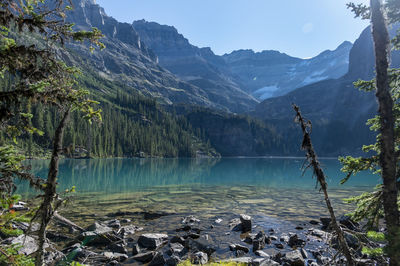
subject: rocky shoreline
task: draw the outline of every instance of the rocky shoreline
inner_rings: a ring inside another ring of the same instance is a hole
[[[142,226],[135,225],[129,217],[133,213],[125,212],[115,212],[97,220],[85,228],[81,228],[67,219],[60,216],[53,221],[53,229],[47,232],[46,265],[51,265],[58,261],[68,262],[75,261],[87,265],[176,265],[182,262],[194,264],[205,264],[211,262],[235,262],[240,264],[255,265],[345,265],[345,258],[337,254],[335,237],[331,231],[329,218],[321,218],[320,221],[312,220],[306,223],[296,224],[269,220],[265,217],[253,217],[243,214],[222,214],[218,217],[202,220],[192,215],[183,216],[179,214],[157,213],[149,213],[145,212],[141,214],[149,222]],[[383,265],[385,261],[378,261],[371,257],[361,254],[362,243],[356,232],[361,232],[359,224],[353,222],[347,217],[343,216],[339,221],[345,230],[345,236],[349,245],[353,250],[359,265]],[[17,237],[7,237],[3,235],[1,245],[14,244],[21,244],[22,248],[19,252],[26,255],[31,255],[38,249],[34,233],[39,228],[34,222],[28,232],[29,224],[20,222],[14,222],[13,227],[21,230],[25,233]],[[151,224],[159,225],[159,231],[155,230]],[[172,229],[166,229],[165,223],[170,224]]]

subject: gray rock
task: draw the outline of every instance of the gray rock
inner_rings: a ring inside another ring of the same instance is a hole
[[[270,240],[275,241],[277,241],[279,239],[275,236],[269,236]]]
[[[256,236],[256,234],[248,234],[243,240],[245,243],[252,244],[253,240]]]
[[[304,266],[305,264],[305,262],[301,253],[299,250],[296,250],[286,253],[284,257],[283,258],[284,261],[288,263],[292,266]]]
[[[220,218],[219,218],[214,221],[214,222],[218,224],[220,224],[223,220]]]
[[[252,261],[252,258],[250,257],[241,257],[239,258],[235,258],[221,261],[224,262],[231,262],[244,263],[248,265],[250,265]]]
[[[133,260],[134,259],[140,262],[147,263],[151,261],[154,257],[156,254],[157,253],[153,251],[149,251],[149,252],[142,253],[136,254],[138,255],[133,256]]]
[[[128,252],[126,248],[126,244],[124,243],[113,243],[107,247],[110,251],[119,253],[123,254],[127,254]]]
[[[240,214],[240,221],[242,225],[242,232],[250,232],[252,228],[252,224],[251,217],[247,215],[243,214]]]
[[[268,260],[271,256],[263,251],[262,250],[258,250],[254,252],[256,255],[264,258],[268,258]]]
[[[276,243],[274,244],[276,248],[281,249],[285,248],[283,247],[285,246],[281,243]]]
[[[37,241],[33,237],[25,235],[19,235],[21,236],[6,239],[4,242],[4,243],[14,245],[20,245],[21,247],[18,251],[19,254],[30,255],[37,251],[39,247]]]
[[[170,241],[170,243],[179,243],[183,245],[184,245],[186,241],[185,240],[183,237],[178,236],[174,236]]]
[[[138,244],[134,244],[132,248],[132,255],[134,255],[134,256],[140,253],[141,251],[141,250]]]
[[[200,220],[195,217],[192,215],[185,217],[182,221],[183,224],[189,224],[200,223]]]
[[[302,256],[304,259],[308,259],[308,255],[307,251],[303,248],[301,248],[300,251],[302,255]]]
[[[318,237],[322,239],[326,238],[328,235],[329,234],[321,230],[317,229],[311,229],[311,235]]]
[[[168,255],[173,255],[173,254],[181,256],[183,255],[185,247],[182,244],[178,243],[170,243],[170,248],[168,253],[170,254]]]
[[[361,245],[359,239],[357,237],[350,233],[346,232],[344,232],[344,236],[346,241],[349,246],[350,247],[356,249],[358,249],[360,246]]]
[[[179,257],[175,255],[173,255],[166,260],[166,264],[172,266],[178,265],[180,261],[181,261]]]
[[[208,261],[208,255],[205,253],[200,251],[193,254],[192,259],[192,263],[195,264],[202,264],[202,265],[207,263]]]
[[[211,242],[201,238],[196,240],[189,239],[188,243],[187,241],[187,246],[190,250],[195,251],[199,251],[207,253],[209,256],[216,251],[216,247],[213,246]]]
[[[107,226],[108,226],[115,229],[119,229],[121,226],[121,224],[119,220],[117,219],[113,219],[115,220],[111,220],[107,222]]]
[[[86,231],[91,231],[97,234],[103,234],[112,232],[112,228],[111,228],[106,225],[96,222],[93,223],[93,224],[86,228]]]
[[[19,211],[25,211],[29,210],[29,208],[22,204],[18,203],[19,204],[14,204],[13,207],[10,208],[10,210]]]
[[[138,242],[138,244],[143,247],[152,249],[156,249],[165,243],[168,239],[168,235],[164,234],[143,234],[139,237]]]
[[[280,237],[280,241],[286,243],[288,243],[290,238],[287,234],[282,234]]]
[[[241,222],[239,218],[234,218],[236,219],[232,219],[229,223],[229,226],[232,231],[242,231],[242,226]]]
[[[262,231],[260,231],[253,240],[253,252],[257,251],[255,250],[260,250],[264,248],[266,243],[266,236],[264,232]]]
[[[293,248],[296,247],[303,247],[306,243],[305,241],[299,238],[297,234],[291,234],[289,238],[288,245]]]
[[[120,235],[124,236],[123,237],[123,238],[127,238],[129,236],[134,234],[138,231],[141,231],[138,229],[142,229],[138,227],[133,225],[127,225],[120,228]]]
[[[235,254],[236,257],[241,257],[245,255],[247,253],[242,250],[235,250],[234,254]]]
[[[232,251],[236,251],[240,250],[246,253],[250,252],[249,251],[249,248],[245,246],[238,244],[232,244],[231,243],[230,248]]]
[[[121,241],[122,239],[115,235],[112,231],[110,232],[102,233],[98,234],[98,233],[91,231],[87,231],[89,232],[85,232],[81,233],[78,237],[78,240],[87,242],[88,247],[89,246],[105,246],[113,243],[117,241]]]
[[[270,259],[264,258],[255,258],[257,259],[253,259],[251,265],[256,266],[275,266],[280,264]]]
[[[117,260],[118,262],[122,262],[126,260],[127,258],[128,260],[128,256],[125,254],[118,253],[114,252],[103,252],[102,255],[108,259],[111,260]]]
[[[154,257],[150,262],[150,263],[147,265],[152,266],[164,265],[165,263],[166,262],[164,257],[162,253],[158,252],[157,252]]]

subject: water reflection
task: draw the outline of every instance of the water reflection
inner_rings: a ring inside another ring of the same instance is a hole
[[[192,185],[197,186],[237,186],[248,185],[272,188],[303,189],[314,189],[316,180],[311,178],[311,171],[307,171],[303,177],[301,169],[303,163],[303,159],[261,158],[224,158],[222,159],[93,159],[77,160],[65,159],[60,162],[59,189],[63,190],[76,185],[78,192],[101,192],[112,193],[150,190],[156,187]],[[344,186],[339,185],[339,181],[344,175],[340,171],[340,165],[337,160],[321,160],[328,178],[329,188],[373,187],[378,181],[377,176],[366,173],[360,174],[352,179]],[[42,177],[47,176],[47,167],[49,162],[45,160],[33,160],[26,163],[31,164],[33,172]],[[28,193],[29,187],[25,184],[20,184],[18,193]]]

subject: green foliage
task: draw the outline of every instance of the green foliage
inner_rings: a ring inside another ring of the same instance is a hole
[[[364,246],[362,249],[361,253],[364,254],[374,257],[378,257],[383,255],[384,254],[383,249],[384,248],[369,248]]]
[[[377,242],[381,242],[385,241],[385,237],[384,233],[380,232],[372,231],[368,231],[367,233],[367,237],[372,240]]]
[[[31,266],[35,265],[34,260],[32,257],[21,254],[18,253],[22,246],[20,245],[9,245],[0,248],[0,266]]]

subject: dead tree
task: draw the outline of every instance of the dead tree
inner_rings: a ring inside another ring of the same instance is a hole
[[[379,141],[380,149],[379,160],[381,168],[381,173],[383,181],[382,197],[387,229],[388,244],[386,250],[390,259],[390,265],[400,265],[400,225],[398,205],[398,194],[396,168],[396,162],[394,138],[394,128],[393,101],[390,94],[388,74],[390,49],[390,41],[385,18],[382,9],[381,0],[370,0],[371,12],[372,33],[374,42],[375,54],[376,78],[376,96],[379,105],[380,125],[380,131],[381,135]]]
[[[49,169],[47,180],[45,188],[45,192],[43,201],[36,214],[40,216],[40,227],[38,235],[39,239],[39,247],[36,255],[35,266],[42,266],[43,262],[44,250],[44,244],[46,240],[46,231],[47,227],[51,220],[57,208],[60,203],[57,197],[58,196],[56,190],[57,180],[59,169],[59,157],[63,150],[62,144],[63,140],[64,130],[66,126],[69,119],[70,113],[70,106],[64,113],[63,117],[57,128],[55,132],[53,148]]]
[[[340,248],[346,258],[348,265],[355,265],[352,255],[345,239],[344,234],[342,229],[339,225],[336,219],[333,208],[328,195],[327,189],[327,185],[325,175],[319,163],[311,141],[310,132],[311,126],[311,122],[304,119],[301,114],[299,107],[293,104],[293,107],[296,113],[296,121],[300,124],[303,134],[303,139],[301,148],[306,152],[306,158],[309,163],[308,167],[313,167],[313,172],[316,177],[319,184],[324,194],[325,200],[331,219],[331,223],[337,235],[339,243]]]

